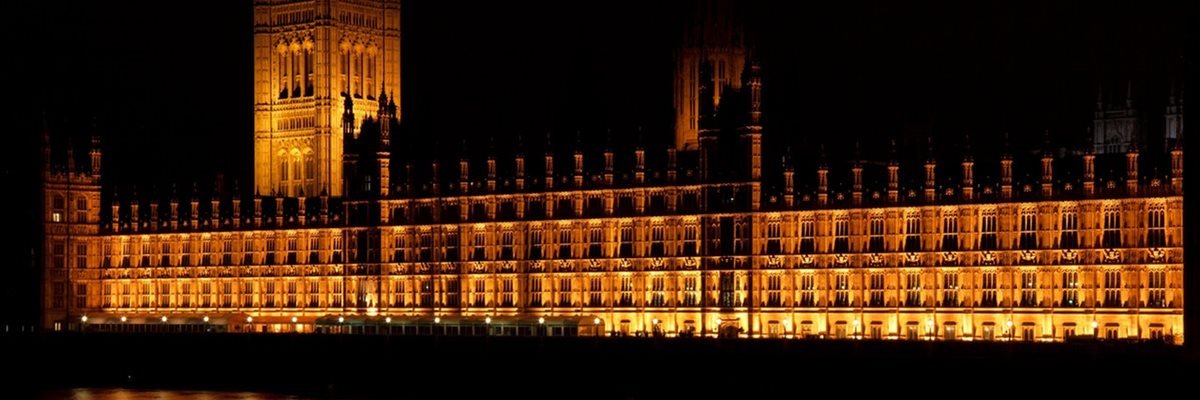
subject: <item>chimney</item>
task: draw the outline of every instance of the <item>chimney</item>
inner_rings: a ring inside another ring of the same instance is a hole
[[[193,229],[197,229],[199,222],[199,202],[197,194],[197,189],[195,184],[193,184],[193,190],[191,194],[190,206],[189,215],[189,227]]]
[[[136,194],[136,190],[134,190],[131,199],[130,225],[134,233],[140,230],[139,206],[139,202]]]
[[[1052,197],[1053,193],[1053,170],[1052,172],[1053,154],[1048,150],[1043,153],[1041,160],[1042,168],[1042,196],[1046,198]]]
[[[516,189],[519,191],[523,191],[525,188],[525,156],[523,151],[517,153],[515,160],[515,170],[516,180],[515,178]]]
[[[604,154],[604,175],[603,177],[605,186],[612,186],[614,182],[614,166],[613,153],[611,148],[606,148]]]
[[[639,145],[635,150],[635,184],[640,185],[644,184],[645,178],[645,150]],[[669,156],[673,155],[673,148],[668,150]]]
[[[669,183],[675,183],[677,178],[677,163],[676,161],[677,151],[673,146],[667,149],[668,162],[667,167],[667,174]]]
[[[464,156],[460,160],[459,166],[460,174],[459,190],[461,194],[465,195],[469,193],[469,161],[466,157],[464,151]]]
[[[1170,151],[1171,167],[1171,183],[1174,194],[1181,194],[1183,187],[1183,168],[1184,164],[1183,157],[1183,150],[1182,145],[1178,140]]]
[[[1126,154],[1127,176],[1127,195],[1136,195],[1138,191],[1138,157],[1139,155],[1136,146],[1131,144]]]
[[[489,193],[495,193],[497,186],[497,181],[496,160],[494,155],[489,155],[486,161],[487,171],[487,184]]]
[[[888,203],[897,203],[899,200],[899,193],[898,178],[899,165],[896,156],[896,144],[894,138],[891,142],[891,159],[888,164],[887,168],[888,176],[887,191]]]
[[[936,163],[931,154],[924,165],[925,177],[924,198],[926,202],[933,202],[936,198],[936,181],[935,177]]]
[[[817,190],[818,206],[824,206],[828,204],[828,168],[824,162],[821,162],[818,167],[817,173],[818,177],[818,188]]]
[[[169,226],[171,230],[177,230],[180,217],[179,215],[180,213],[178,195],[177,191],[173,188],[169,199],[170,205],[170,217]]]
[[[282,194],[275,195],[275,206],[276,206],[274,222],[275,226],[282,226],[284,222],[284,208],[283,206],[284,198]]]
[[[790,208],[794,207],[795,202],[794,195],[795,191],[794,184],[794,174],[795,174],[793,166],[789,163],[785,162],[784,174],[785,186],[783,196],[785,205],[790,209]]]
[[[1085,196],[1090,196],[1094,194],[1095,188],[1095,170],[1094,165],[1095,155],[1092,146],[1088,146],[1082,158],[1084,163],[1083,178],[1082,186]]]
[[[577,144],[574,154],[574,187],[579,188],[583,186],[583,157],[582,148],[581,150]]]
[[[328,193],[323,190],[320,196],[320,222],[323,226],[328,224],[330,211],[329,206],[329,198]]]
[[[114,192],[111,204],[111,227],[112,231],[116,232],[120,230],[119,215],[119,206],[118,195],[114,189]]]
[[[1013,160],[1011,154],[1006,153],[1001,156],[1001,196],[1006,199],[1011,198],[1013,189],[1012,166]]]
[[[253,200],[253,221],[255,227],[262,227],[262,198],[256,194]]]
[[[297,218],[300,226],[305,226],[307,223],[306,197],[302,189],[298,197],[298,216]],[[386,219],[388,215],[384,214],[380,217]]]

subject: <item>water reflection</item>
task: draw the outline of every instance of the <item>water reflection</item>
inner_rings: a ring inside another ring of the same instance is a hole
[[[284,399],[295,400],[301,400],[305,398],[293,396],[250,392],[187,391],[175,390],[144,390],[113,388],[76,388],[78,389],[55,390],[42,392],[40,398],[46,400],[280,400]]]

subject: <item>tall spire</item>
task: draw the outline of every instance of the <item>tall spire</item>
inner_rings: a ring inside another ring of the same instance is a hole
[[[97,176],[101,174],[101,165],[102,159],[101,142],[97,133],[94,128],[91,134],[90,160],[90,164],[91,174]]]

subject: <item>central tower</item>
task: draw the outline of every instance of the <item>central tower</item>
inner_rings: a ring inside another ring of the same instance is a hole
[[[693,11],[686,21],[681,45],[676,54],[676,66],[674,82],[675,138],[675,148],[680,151],[698,150],[699,122],[702,110],[717,110],[723,93],[726,89],[739,90],[746,53],[743,23],[743,10],[737,7],[732,0],[704,0],[692,5]],[[708,75],[701,74],[702,68],[708,68]],[[705,91],[702,87],[711,89]]]
[[[400,0],[254,0],[255,151],[254,182],[256,191],[261,194],[277,193],[290,196],[303,192],[310,195],[325,191],[334,196],[342,195],[343,116],[344,104],[352,104],[353,114],[364,118],[379,109],[378,98],[385,92],[398,105],[400,90]]]

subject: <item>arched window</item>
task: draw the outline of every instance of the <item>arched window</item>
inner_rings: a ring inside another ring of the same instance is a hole
[[[62,222],[63,218],[63,214],[65,210],[65,197],[61,195],[55,195],[52,200],[51,209],[52,207],[51,218],[51,222]]]
[[[86,197],[80,196],[76,198],[76,207],[75,211],[76,215],[76,222],[81,223],[86,223],[87,219],[88,201]]]
[[[307,151],[304,155],[304,179],[315,179],[315,168],[316,170],[315,161],[313,155],[311,151]]]

